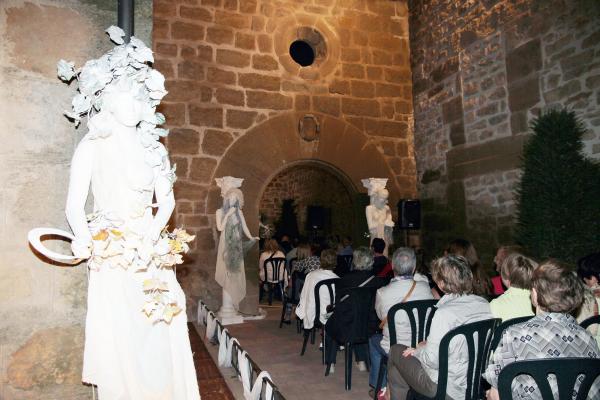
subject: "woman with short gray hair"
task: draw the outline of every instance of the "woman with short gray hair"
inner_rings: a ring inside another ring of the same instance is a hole
[[[373,264],[373,255],[370,249],[366,247],[362,246],[356,249],[355,249],[353,253],[352,268],[353,271],[371,271]]]

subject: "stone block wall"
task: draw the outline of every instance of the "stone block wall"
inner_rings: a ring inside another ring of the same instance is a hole
[[[569,1],[555,0],[425,1],[409,1],[411,60],[413,77],[415,140],[419,192],[424,204],[423,242],[430,256],[439,255],[448,240],[457,236],[469,237],[483,256],[484,264],[491,266],[492,253],[497,245],[513,241],[516,207],[513,190],[519,179],[519,157],[528,133],[529,122],[547,107],[566,106],[576,111],[588,130],[584,138],[586,156],[600,160],[600,6],[597,2],[581,0]]]
[[[154,49],[156,53],[156,67],[166,75],[168,93],[162,109],[172,130],[166,144],[178,169],[176,223],[198,235],[189,264],[180,269],[190,311],[200,296],[214,308],[220,301],[220,290],[213,281],[217,236],[213,214],[221,202],[213,178],[227,174],[244,177],[245,212],[251,231],[257,230],[260,195],[270,179],[293,161],[318,160],[329,164],[352,181],[355,190],[364,191],[359,178],[382,176],[390,178],[391,204],[403,197],[415,197],[416,191],[412,130],[412,85],[409,61],[408,10],[405,1],[375,0],[316,0],[312,1],[230,0],[154,0]],[[290,45],[297,40],[309,41],[317,54],[313,65],[301,68],[289,54]],[[248,280],[257,275],[256,262],[251,256],[245,263]],[[299,122],[314,119],[301,134],[317,140],[303,140],[299,132]],[[256,309],[256,298],[248,298],[244,310],[251,312]]]
[[[276,222],[280,219],[283,201],[287,199],[295,199],[298,227],[301,234],[308,236],[306,228],[308,206],[321,206],[331,210],[330,233],[339,235],[341,237],[354,234],[355,228],[355,219],[353,203],[353,195],[339,178],[322,167],[309,165],[299,165],[290,167],[270,181],[263,193],[260,203],[260,215],[265,217],[265,222],[274,227]]]
[[[76,130],[62,113],[69,109],[75,92],[74,85],[68,86],[56,77],[56,65],[59,59],[74,61],[78,67],[91,58],[97,58],[112,47],[104,29],[116,22],[116,3],[102,0],[68,1],[34,0],[0,0],[0,118],[2,122],[0,156],[0,258],[0,400],[27,400],[50,399],[79,400],[92,398],[91,388],[81,383],[87,284],[85,265],[70,268],[51,264],[36,257],[27,243],[27,232],[34,227],[54,227],[69,230],[64,214],[70,162],[74,149],[86,130],[85,125]],[[149,0],[136,1],[136,35],[148,43],[150,39],[152,6]],[[70,247],[50,240],[48,246],[58,251],[69,251]]]

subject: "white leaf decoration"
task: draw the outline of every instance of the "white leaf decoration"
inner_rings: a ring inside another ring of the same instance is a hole
[[[60,79],[66,82],[69,82],[75,75],[74,66],[74,62],[68,62],[62,59],[57,63],[57,74]]]
[[[123,37],[125,36],[125,32],[119,27],[114,25],[109,27],[106,31],[113,42],[120,45],[124,43]]]
[[[156,123],[157,125],[161,125],[165,123],[166,121],[165,116],[161,113],[156,113],[155,115],[156,119]]]
[[[87,112],[91,107],[91,99],[83,94],[79,94],[74,97],[72,101],[73,111],[78,114],[82,114]]]
[[[154,130],[154,134],[158,135],[160,137],[164,137],[168,136],[170,130],[161,128],[157,128],[155,129]]]
[[[146,47],[142,48],[139,48],[135,50],[132,54],[133,58],[141,63],[150,62],[154,62],[154,59],[152,50]]]
[[[81,123],[80,115],[75,113],[71,111],[64,111],[64,114],[66,117],[74,122],[76,127]]]

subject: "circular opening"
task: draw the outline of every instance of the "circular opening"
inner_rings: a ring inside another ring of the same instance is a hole
[[[304,67],[309,66],[313,64],[315,60],[315,53],[313,48],[310,44],[303,40],[295,40],[290,46],[289,53],[293,60],[300,65]]]

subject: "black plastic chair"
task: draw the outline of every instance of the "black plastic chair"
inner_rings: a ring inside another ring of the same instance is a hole
[[[491,351],[495,351],[501,339],[503,332],[509,327],[513,325],[521,323],[529,320],[534,316],[527,316],[523,317],[520,317],[506,320],[498,325],[494,331],[494,334],[491,345]]]
[[[503,400],[513,399],[511,385],[514,379],[520,375],[530,375],[535,381],[538,389],[543,399],[554,399],[549,381],[548,380],[548,375],[552,374],[556,379],[558,391],[558,400],[570,400],[573,398],[574,388],[579,375],[584,375],[584,379],[578,389],[576,400],[582,400],[586,399],[593,383],[600,374],[600,359],[584,358],[554,358],[550,359],[540,359],[517,361],[509,364],[502,369],[499,375],[498,382],[498,388],[500,399]]]
[[[358,345],[363,346],[368,346],[369,334],[369,319],[374,306],[377,287],[358,287],[351,290],[347,299],[352,310],[352,323],[349,329],[349,335],[344,344],[345,374],[345,390],[351,390],[352,375],[353,347]],[[329,365],[326,371],[329,372]]]
[[[580,323],[580,326],[585,329],[594,324],[600,324],[600,315],[596,315],[586,319]]]
[[[273,292],[276,286],[279,290],[281,295],[282,301],[284,297],[283,290],[283,283],[287,275],[287,271],[285,271],[285,265],[286,259],[283,257],[272,257],[265,260],[263,265],[263,269],[265,281],[264,282],[268,287],[268,304],[272,305],[273,296]],[[272,267],[269,275],[268,265]],[[281,279],[283,275],[283,280]]]
[[[294,271],[291,275],[291,282],[290,293],[289,295],[284,292],[282,311],[279,327],[281,329],[284,322],[285,313],[288,306],[297,306],[299,302],[299,295],[296,294],[299,293],[297,286],[299,285],[298,278],[301,273]],[[297,330],[300,331],[300,326],[298,318],[297,321]]]
[[[304,329],[304,333],[302,349],[300,355],[303,356],[305,352],[309,336],[311,336],[311,344],[314,344],[315,339],[315,335],[316,329],[324,327],[320,320],[321,299],[319,295],[320,288],[324,286],[328,289],[329,301],[328,306],[335,304],[335,282],[340,278],[333,278],[320,281],[316,284],[314,289],[315,303],[315,317],[312,329]]]
[[[491,343],[494,331],[501,321],[500,319],[488,319],[463,325],[451,330],[442,338],[439,348],[439,368],[438,381],[436,395],[431,398],[418,393],[411,389],[407,398],[411,398],[419,400],[426,399],[445,400],[446,396],[448,379],[448,358],[450,350],[450,343],[454,338],[462,335],[466,340],[468,354],[467,385],[464,400],[479,400],[481,383],[481,375],[487,365],[491,347]],[[477,341],[475,341],[475,334],[477,334]]]
[[[338,255],[337,258],[336,268],[334,272],[339,276],[341,277],[352,270],[352,266],[353,256],[351,255]]]
[[[419,300],[396,304],[389,309],[387,316],[387,321],[390,339],[390,348],[397,343],[397,339],[395,321],[395,317],[398,311],[402,310],[407,313],[411,329],[411,347],[416,348],[417,344],[421,342],[427,338],[429,334],[430,325],[436,310],[437,300]],[[374,394],[374,400],[377,400],[377,396],[382,384],[384,371],[387,367],[387,356],[383,356],[381,360],[377,382]],[[415,311],[416,309],[417,318],[415,318]]]

